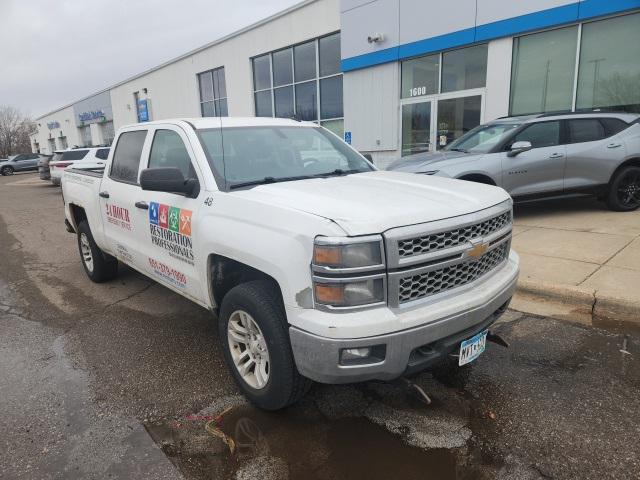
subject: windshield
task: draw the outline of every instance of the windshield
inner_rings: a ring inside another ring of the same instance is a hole
[[[267,127],[248,127],[203,129],[198,131],[199,136],[211,168],[218,179],[222,179],[229,189],[258,184],[371,171],[373,167],[361,156],[332,134],[321,128],[265,126]]]
[[[467,153],[487,153],[506,136],[506,134],[521,125],[521,123],[495,123],[493,124],[481,125],[473,129],[445,147],[444,150],[455,151],[461,151]]]

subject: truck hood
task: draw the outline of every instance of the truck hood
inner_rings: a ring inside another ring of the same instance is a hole
[[[363,235],[383,232],[391,228],[433,221],[457,216],[485,209],[510,199],[509,195],[501,188],[458,180],[399,172],[375,171],[365,173],[334,177],[304,180],[262,185],[233,193],[251,200],[273,204],[320,216],[334,221],[349,235]]]

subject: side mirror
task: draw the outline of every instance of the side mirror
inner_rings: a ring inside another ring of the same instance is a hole
[[[140,173],[140,185],[143,190],[176,193],[184,194],[188,197],[192,197],[196,196],[199,190],[198,180],[194,179],[185,179],[180,169],[173,167],[160,167],[145,169]]]
[[[514,157],[521,153],[532,149],[532,144],[528,141],[517,141],[511,145],[510,149],[507,154],[508,157]]]

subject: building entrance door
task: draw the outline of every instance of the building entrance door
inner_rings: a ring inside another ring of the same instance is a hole
[[[440,94],[416,98],[402,99],[401,110],[401,155],[404,156],[429,151],[433,152],[444,147],[481,123],[483,118],[484,104],[484,88],[446,94]]]

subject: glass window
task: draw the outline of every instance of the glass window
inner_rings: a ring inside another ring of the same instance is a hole
[[[283,50],[272,53],[273,83],[274,87],[293,83],[293,77],[292,48]]]
[[[205,72],[198,75],[199,80],[200,92],[200,101],[203,102],[212,101],[214,97],[213,92],[212,72],[210,70],[209,72]]]
[[[221,129],[198,130],[198,134],[207,157],[212,168],[217,169],[217,176],[225,178],[232,189],[235,184],[254,181],[260,181],[268,177],[275,179],[307,178],[314,176],[331,176],[336,169],[353,171],[354,173],[371,171],[372,167],[362,156],[355,152],[332,134],[321,128],[297,127],[241,127],[222,129],[224,152],[219,147]],[[223,156],[221,163],[220,152]]]
[[[343,138],[344,134],[344,122],[341,118],[340,120],[330,120],[321,122],[321,126],[329,130],[338,136],[338,137]]]
[[[283,118],[295,117],[302,120],[318,122],[322,120],[341,119],[343,115],[342,75],[340,69],[340,34],[336,33],[328,36],[276,51],[253,59],[255,116],[275,116]]]
[[[486,83],[487,57],[488,46],[485,44],[446,52],[442,54],[442,81],[441,92],[447,92],[484,87]]]
[[[553,146],[560,144],[560,121],[551,121],[549,122],[545,122],[535,123],[527,127],[521,132],[517,134],[513,140],[513,143],[520,141],[529,141],[533,148],[537,148]]]
[[[436,143],[438,148],[442,148],[454,140],[460,137],[480,124],[481,96],[471,96],[469,97],[439,100],[437,105],[438,109],[437,118],[437,134]]]
[[[216,69],[198,74],[200,89],[201,114],[203,117],[218,116],[227,116],[226,88],[225,73],[224,66]]]
[[[317,120],[317,81],[312,81],[310,82],[303,83],[295,85],[296,105],[296,115],[300,120],[313,121]]]
[[[600,120],[603,124],[605,128],[607,136],[611,136],[616,134],[625,129],[630,125],[625,122],[616,118],[600,118]]]
[[[568,119],[569,142],[574,143],[594,141],[604,139],[606,136],[605,130],[603,124],[597,119]]]
[[[98,159],[106,160],[108,157],[110,149],[106,148],[102,149],[98,149],[95,155]]]
[[[402,88],[401,97],[405,98],[438,93],[439,62],[440,54],[423,57],[404,61],[403,60],[401,69],[402,79]]]
[[[506,137],[509,132],[521,125],[521,123],[493,123],[491,124],[481,125],[475,128],[456,140],[447,145],[443,150],[478,153],[487,153],[491,150]]]
[[[319,52],[320,76],[326,76],[336,74],[341,72],[340,59],[341,61],[340,40],[340,32],[332,35],[325,37],[319,39]]]
[[[343,117],[343,99],[342,76],[335,76],[320,80],[320,103],[321,117],[322,119]]]
[[[313,41],[294,47],[295,82],[310,80],[316,77],[316,43]]]
[[[511,86],[511,114],[514,115],[554,111],[570,110],[572,106],[572,98],[578,26],[564,28],[520,37],[514,39],[514,47]]]
[[[431,102],[423,102],[414,104],[402,105],[402,156],[428,151],[430,143],[431,115]]]
[[[119,136],[112,162],[110,177],[115,180],[130,183],[137,184],[139,164],[143,147],[147,133],[146,129],[137,131],[125,132]]]
[[[87,154],[89,150],[72,150],[64,152],[63,153],[61,159],[62,160],[80,160],[84,158]]]
[[[607,107],[634,112],[640,112],[640,55],[637,47],[640,43],[640,14],[633,14],[584,24],[582,30],[576,104],[576,109],[590,109],[596,107]]]
[[[291,118],[295,116],[293,97],[293,87],[291,86],[275,88],[274,91],[275,116],[281,118]]]
[[[259,90],[271,88],[271,78],[270,55],[263,55],[263,56],[255,58],[253,60],[254,90]]]
[[[273,115],[272,105],[271,90],[255,92],[255,115],[258,117],[272,117]]]
[[[153,168],[174,167],[179,169],[185,178],[196,178],[188,152],[183,142],[178,133],[170,130],[157,130],[154,137],[149,158],[148,168]]]

